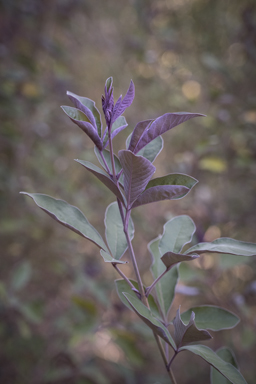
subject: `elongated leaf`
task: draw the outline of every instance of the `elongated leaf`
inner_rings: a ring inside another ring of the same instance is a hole
[[[202,253],[211,252],[216,253],[229,254],[241,256],[256,256],[256,244],[247,242],[240,241],[229,238],[220,238],[210,243],[200,243],[188,249],[184,254],[189,254],[194,252],[198,253]]]
[[[166,322],[167,324],[167,316],[173,301],[175,293],[175,288],[178,281],[178,269],[175,265],[170,271],[165,274],[155,286],[158,301]],[[160,236],[150,242],[148,246],[152,259],[151,271],[154,279],[156,279],[166,270],[166,266],[164,264],[161,260],[161,255],[159,251],[159,244]]]
[[[149,128],[153,120],[151,119],[149,120],[147,120],[139,122],[135,127],[132,133],[128,148],[127,149],[136,154],[139,151],[137,150],[136,152],[136,147],[138,144],[145,131]]]
[[[181,319],[186,322],[188,321],[193,311],[195,314],[195,322],[197,327],[201,329],[207,329],[217,331],[225,329],[230,329],[234,327],[239,323],[240,319],[236,315],[229,311],[225,309],[215,306],[209,306],[203,305],[205,306],[201,306],[193,307],[181,314]]]
[[[117,119],[113,124],[111,130],[111,137],[112,139],[120,132],[128,126],[128,125],[124,116],[121,116],[117,118]],[[107,147],[107,146],[109,142],[108,132],[106,132],[106,136],[105,136],[103,144],[104,148]]]
[[[89,117],[85,111],[90,110],[92,115],[89,115],[92,117],[88,119],[90,119],[93,125],[97,128],[98,134],[101,138],[101,131],[102,127],[101,116],[99,111],[96,107],[94,101],[88,98],[79,96],[71,92],[67,91],[67,94],[70,99],[74,104],[76,108],[80,109],[83,112]]]
[[[187,259],[187,255],[186,255],[170,252],[166,252],[161,258],[162,262],[163,262],[167,269],[169,269],[174,265],[183,261],[191,261],[200,256],[195,254],[193,255],[188,255],[189,256]]]
[[[82,165],[88,170],[92,173],[109,189],[124,203],[123,197],[121,193],[114,182],[113,181],[108,175],[105,171],[101,170],[100,168],[93,164],[87,161],[79,160],[78,159],[74,161],[76,161]]]
[[[187,325],[184,324],[180,317],[180,309],[178,309],[176,315],[175,319],[173,321],[174,328],[175,330],[174,335],[174,339],[178,348],[180,348],[182,345],[190,343],[199,341],[208,340],[212,338],[212,337],[207,330],[200,330],[196,327],[195,322],[195,315],[192,311],[189,321]]]
[[[131,309],[131,308],[126,299],[122,293],[125,292],[136,298],[138,298],[137,297],[136,293],[132,290],[129,284],[123,279],[118,279],[120,280],[115,280],[115,284],[118,295],[120,299],[127,308]],[[157,305],[153,296],[150,294],[148,297],[148,302],[152,313],[155,317],[160,318],[160,316]],[[138,284],[135,280],[129,279],[130,281],[137,290],[139,290],[138,288]]]
[[[67,114],[69,118],[83,130],[91,139],[94,143],[99,149],[100,150],[102,150],[103,146],[100,138],[95,128],[90,122],[90,121],[84,113],[79,110],[75,108],[66,106],[62,106],[63,111]]]
[[[124,175],[124,188],[127,200],[128,207],[130,207],[136,199],[144,190],[148,182],[152,176],[155,171],[155,167],[148,160],[141,156],[135,156],[131,151],[125,150],[121,150],[118,154],[123,169]]]
[[[237,363],[234,355],[232,350],[228,348],[224,347],[222,348],[220,348],[216,353],[220,358],[226,362],[232,364],[237,370],[238,368]],[[212,367],[211,368],[211,384],[230,384],[230,381],[220,374],[217,370]]]
[[[164,229],[162,237],[159,243],[160,254],[163,255],[167,252],[181,253],[180,252],[184,245],[190,242],[194,233],[196,228],[194,223],[190,217],[186,215],[182,215],[174,218],[169,221],[164,225]],[[192,252],[195,253],[197,252]]]
[[[122,114],[132,103],[134,99],[135,93],[135,89],[133,81],[131,79],[130,85],[127,92],[122,101],[123,102],[118,103],[118,104],[117,108],[114,108],[113,112],[113,116],[112,121],[115,121],[118,117],[122,115]]]
[[[171,185],[159,185],[161,186],[156,186],[145,190],[135,201],[132,206],[132,208],[151,203],[159,201],[175,199],[181,198],[187,194],[190,190],[186,187],[185,186]]]
[[[100,253],[106,263],[107,262],[118,264],[125,264],[129,263],[127,261],[123,261],[115,259],[108,253],[101,249],[100,252]]]
[[[205,116],[205,115],[193,113],[181,112],[176,113],[167,113],[160,117],[155,120],[147,130],[145,130],[139,142],[136,147],[135,154],[140,150],[146,145],[157,137],[161,135],[167,131],[184,122],[192,118],[201,116]]]
[[[110,151],[109,151],[105,149],[105,150],[102,151],[102,153],[106,162],[111,173],[113,173],[111,159]],[[105,165],[100,154],[100,152],[98,148],[96,147],[94,147],[94,151],[100,164],[101,164],[104,169],[105,169]],[[115,154],[114,156],[114,160],[116,173],[118,173],[121,171],[122,167],[118,158]]]
[[[112,254],[115,259],[120,259],[123,255],[127,249],[127,242],[123,227],[123,223],[119,211],[118,204],[115,202],[109,205],[106,210],[104,223],[106,228],[105,232],[108,245]],[[128,228],[129,235],[131,240],[133,239],[134,235],[134,226],[131,218],[130,217]]]
[[[185,346],[180,349],[181,350],[187,350],[201,357],[202,358],[212,366],[216,369],[233,384],[247,384],[245,380],[241,374],[232,364],[228,363],[223,360],[213,351],[209,348],[203,345],[188,345],[190,346]]]
[[[39,207],[54,219],[63,225],[80,235],[88,239],[94,243],[100,248],[108,252],[108,249],[99,233],[97,231],[89,222],[81,211],[77,207],[73,206],[62,200],[56,199],[47,195],[36,193],[19,192],[26,195],[32,198],[37,205]]]
[[[137,298],[133,296],[128,293],[123,292],[123,294],[137,315],[156,333],[174,349],[176,350],[176,346],[174,341],[171,336],[167,328],[158,320],[153,316],[151,311]]]
[[[199,181],[192,177],[185,174],[168,174],[168,175],[161,177],[155,178],[149,181],[148,186],[147,184],[146,190],[156,186],[164,186],[168,185],[175,186],[184,186],[188,188],[190,191],[198,182]]]

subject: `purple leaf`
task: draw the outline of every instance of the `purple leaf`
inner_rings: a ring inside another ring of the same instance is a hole
[[[81,110],[87,117],[92,125],[97,129],[96,122],[92,112],[91,112],[89,108],[82,103],[82,98],[70,92],[67,92],[67,94],[69,98],[73,103],[77,109]]]
[[[103,148],[102,142],[96,130],[90,122],[86,115],[82,112],[79,110],[75,108],[66,106],[62,106],[63,111],[67,114],[69,118],[83,130],[91,139],[97,147],[100,150],[104,149]]]
[[[178,309],[177,312],[175,319],[174,318],[173,323],[175,330],[174,335],[174,339],[179,349],[182,345],[198,341],[207,340],[211,339],[212,337],[208,331],[206,330],[200,330],[196,327],[195,322],[195,315],[192,311],[191,316],[188,324],[186,326],[181,319],[180,314],[180,309]]]
[[[136,147],[144,133],[146,129],[148,129],[150,125],[153,120],[146,120],[138,123],[137,124],[134,129],[131,137],[130,142],[128,149],[129,150],[135,153],[139,152],[137,151],[135,152]]]
[[[136,199],[144,190],[149,181],[156,169],[151,163],[150,161],[141,156],[134,155],[131,151],[127,150],[121,150],[118,154],[123,169],[124,175],[124,188],[127,200],[128,210]]]
[[[190,189],[184,186],[176,185],[161,185],[159,186],[155,186],[151,188],[145,190],[135,201],[132,206],[132,208],[134,208],[143,205],[163,200],[168,200],[180,198],[182,197],[189,192]]]
[[[92,173],[112,192],[124,203],[123,197],[121,193],[116,185],[113,181],[108,175],[107,173],[95,165],[87,161],[80,160],[76,159],[75,161],[76,161],[82,165],[89,171]]]
[[[133,81],[131,80],[129,88],[121,103],[119,100],[121,99],[119,97],[118,101],[118,105],[116,108],[114,107],[112,118],[112,123],[120,116],[121,116],[124,111],[132,104],[135,94],[135,89]]]
[[[96,107],[94,101],[86,97],[79,96],[75,94],[68,91],[67,90],[67,94],[71,101],[75,104],[76,108],[80,109],[89,119],[93,126],[97,129],[99,137],[100,136],[101,137],[102,124],[101,120],[101,116],[99,111]],[[91,113],[90,115],[88,114]]]
[[[184,122],[192,118],[200,116],[205,116],[205,115],[193,113],[181,112],[176,113],[167,113],[160,117],[155,120],[148,129],[144,131],[144,133],[141,138],[136,147],[136,150],[132,152],[136,153],[140,150],[146,145],[157,137],[161,135],[167,131]]]

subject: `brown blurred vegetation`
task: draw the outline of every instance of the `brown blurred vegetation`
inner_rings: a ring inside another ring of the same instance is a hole
[[[164,135],[165,148],[155,163],[158,175],[174,172],[188,173],[200,181],[188,197],[176,202],[164,202],[133,211],[137,232],[134,242],[145,282],[150,283],[150,258],[145,245],[160,233],[165,221],[177,214],[190,214],[196,223],[198,240],[210,241],[221,235],[255,243],[256,173],[256,11],[254,1],[226,0],[105,0],[0,0],[1,133],[0,138],[1,269],[0,274],[0,383],[61,384],[169,383],[151,334],[120,302],[114,290],[113,278],[119,278],[109,265],[104,264],[96,247],[54,222],[18,192],[22,191],[46,193],[80,207],[92,224],[103,234],[104,209],[113,199],[106,189],[72,159],[77,158],[95,161],[92,145],[84,134],[68,120],[58,106],[69,103],[65,94],[66,90],[94,99],[99,107],[105,79],[114,76],[115,99],[127,90],[131,77],[136,85],[136,101],[125,113],[130,127],[115,140],[115,149],[124,147],[126,137],[138,121],[159,116],[165,112],[183,111],[204,113],[208,117],[194,119]],[[225,344],[234,349],[242,372],[249,384],[255,383],[256,328],[256,259],[204,256],[192,265],[182,266],[180,284],[200,288],[200,295],[191,297],[178,294],[174,304],[174,313],[180,303],[183,311],[193,304],[217,304],[234,311],[242,320],[235,330],[217,333],[208,345],[215,349]],[[209,383],[209,367],[187,353],[177,359],[174,371],[180,384]],[[124,270],[132,274],[129,266]]]

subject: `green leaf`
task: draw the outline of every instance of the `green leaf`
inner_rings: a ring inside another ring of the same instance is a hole
[[[132,290],[129,284],[123,279],[118,279],[120,280],[115,280],[116,289],[119,297],[120,299],[127,308],[131,309],[131,308],[126,299],[122,293],[125,292],[136,298],[138,298],[137,297],[136,293]],[[153,296],[150,294],[148,297],[148,301],[150,308],[151,311],[154,316],[158,318],[161,318],[157,305]],[[139,290],[137,282],[131,279],[129,279],[136,289]]]
[[[216,253],[229,254],[241,256],[256,256],[256,244],[247,242],[240,241],[229,238],[220,238],[210,243],[200,243],[194,246],[187,250],[184,254],[189,254],[194,252],[198,253],[202,253],[211,252]]]
[[[138,155],[142,156],[149,160],[149,161],[153,163],[156,158],[163,148],[164,141],[163,140],[161,136],[158,137],[148,144],[138,152]],[[126,141],[126,148],[129,149],[131,139],[133,132],[128,136],[128,137]]]
[[[107,262],[118,264],[126,264],[127,262],[128,261],[123,261],[115,259],[108,253],[101,249],[100,252],[100,253],[106,263]]]
[[[212,337],[207,330],[200,330],[196,327],[195,322],[195,315],[192,311],[189,321],[187,325],[183,323],[183,322],[180,317],[180,309],[178,309],[176,315],[176,316],[173,321],[174,328],[175,330],[174,335],[174,339],[178,347],[178,349],[181,345],[189,343],[211,339]]]
[[[76,159],[75,161],[76,161],[82,165],[89,171],[95,175],[106,187],[114,193],[116,197],[118,197],[124,204],[124,200],[123,197],[121,193],[114,182],[113,181],[108,175],[107,173],[95,165],[87,161],[80,160]]]
[[[134,311],[149,327],[165,341],[175,350],[176,350],[176,346],[174,341],[171,336],[168,330],[160,321],[155,318],[150,310],[137,298],[133,296],[128,293],[123,292],[123,296],[124,295]]]
[[[208,306],[201,306],[193,307],[181,314],[181,319],[185,322],[189,321],[192,312],[196,313],[195,314],[195,323],[198,328],[203,329],[208,329],[213,331],[217,331],[225,329],[230,329],[234,327],[239,323],[240,319],[236,315],[229,311],[225,309],[215,306]]]
[[[102,153],[106,162],[111,173],[113,173],[112,168],[111,158],[110,151],[106,150],[103,150]],[[116,174],[120,172],[122,168],[122,167],[118,158],[115,154],[114,156],[114,159]],[[94,150],[98,160],[104,169],[105,169],[105,165],[100,154],[100,152],[99,150],[95,145]]]
[[[99,233],[97,231],[88,221],[84,215],[77,207],[73,206],[62,200],[54,198],[44,194],[20,192],[21,193],[27,195],[32,198],[37,205],[39,207],[54,219],[63,225],[80,235],[90,240],[100,248],[108,252],[108,249]]]
[[[213,351],[209,348],[203,345],[192,345],[188,346],[185,346],[180,349],[180,351],[185,350],[187,350],[201,357],[202,358],[212,366],[216,369],[233,384],[247,384],[245,380],[241,374],[233,365],[228,363],[223,360]]]
[[[164,225],[164,229],[163,234],[159,243],[159,250],[161,255],[163,255],[167,252],[181,253],[180,252],[184,245],[190,242],[195,231],[195,225],[192,219],[189,216],[184,215],[173,218]]]
[[[192,189],[198,182],[199,181],[192,177],[185,174],[168,174],[168,175],[150,180],[147,186],[146,185],[146,190],[155,186],[166,185],[179,185],[184,186],[190,189]],[[186,192],[185,194],[182,196],[185,196]]]
[[[231,364],[236,368],[238,369],[237,363],[234,355],[232,350],[226,347],[222,347],[224,348],[221,348],[217,351],[216,352],[219,357],[226,362]],[[220,374],[217,370],[212,367],[211,368],[211,384],[230,384],[230,381]]]
[[[121,258],[127,249],[128,246],[126,238],[123,227],[123,224],[118,205],[115,201],[109,205],[106,210],[104,223],[106,229],[105,233],[108,245],[112,255],[117,260]],[[131,218],[130,218],[128,227],[128,231],[130,239],[132,240],[134,236],[134,226]]]
[[[87,122],[91,124],[91,123],[88,117],[81,111],[76,108],[67,106],[63,106],[61,107],[63,110],[71,119],[79,121],[83,121]]]
[[[12,289],[18,291],[25,287],[30,280],[32,275],[32,270],[31,265],[29,262],[25,261],[23,261],[16,267],[12,275],[11,282]]]
[[[159,304],[164,316],[166,323],[167,321],[167,317],[168,313],[173,301],[175,293],[175,288],[178,281],[178,269],[175,265],[171,270],[164,275],[156,285],[155,287]],[[159,251],[159,242],[160,238],[158,237],[150,242],[148,245],[148,248],[151,254],[152,259],[151,272],[155,280],[166,270],[166,266],[164,264],[161,259],[161,255]]]
[[[144,157],[153,163],[156,158],[163,148],[163,144],[164,142],[161,136],[158,137],[152,141],[139,151],[137,155],[140,155]]]

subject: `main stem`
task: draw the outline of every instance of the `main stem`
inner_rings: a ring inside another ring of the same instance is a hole
[[[121,201],[117,199],[121,217],[123,222],[124,231],[127,241],[128,249],[133,266],[135,272],[139,290],[140,296],[141,301],[146,307],[150,309],[147,297],[146,296],[141,277],[136,258],[128,231],[128,227],[130,215],[130,211],[126,210],[126,214],[124,217],[123,207]],[[156,341],[166,368],[172,383],[173,384],[177,384],[170,367],[168,367],[168,361],[162,344],[160,338],[154,331],[153,333]],[[114,156],[112,143],[111,136],[111,124],[108,128],[109,140],[109,145],[110,151],[111,161],[113,176],[113,180],[118,186],[118,182],[116,176],[114,160]]]

